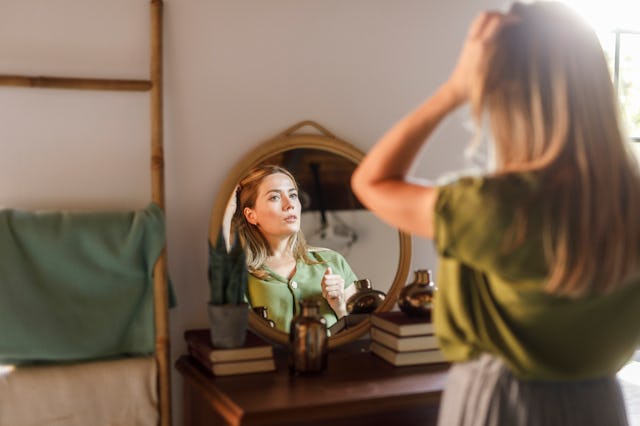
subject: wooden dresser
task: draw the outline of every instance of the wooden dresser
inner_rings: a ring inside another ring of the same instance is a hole
[[[184,378],[184,426],[217,425],[320,425],[324,426],[361,425],[429,425],[436,424],[439,403],[449,364],[397,367],[393,366],[368,351],[369,340],[359,340],[332,350],[329,355],[328,368],[323,374],[316,376],[293,376],[288,373],[286,348],[275,347],[276,364],[278,368],[276,372],[216,377],[203,368],[189,355],[182,356],[175,365]]]

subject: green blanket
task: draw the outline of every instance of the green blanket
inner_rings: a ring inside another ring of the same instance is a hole
[[[72,361],[128,355],[148,354],[154,352],[153,289],[152,271],[165,243],[164,212],[153,202],[144,210],[132,212],[107,212],[85,213],[58,212],[38,213],[13,210],[0,210],[0,363],[20,364],[33,362]]]

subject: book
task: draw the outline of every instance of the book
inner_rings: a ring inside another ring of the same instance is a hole
[[[351,328],[357,325],[368,318],[369,318],[370,314],[349,314],[341,318],[328,329],[330,336],[334,336],[339,332],[343,330]]]
[[[377,342],[372,342],[370,345],[371,352],[392,364],[396,366],[403,366],[438,363],[447,362],[439,349],[424,350],[418,351],[398,352],[384,346]]]
[[[184,336],[187,343],[200,353],[203,357],[209,359],[212,363],[268,358],[273,357],[273,346],[268,342],[249,330],[247,332],[245,343],[242,347],[236,348],[216,348],[211,344],[210,334],[208,329],[191,329],[185,331]]]
[[[434,334],[400,337],[382,330],[374,326],[370,330],[370,335],[372,340],[396,351],[402,352],[405,351],[410,351],[436,349],[438,348],[437,340]]]
[[[434,333],[433,323],[424,318],[419,318],[409,317],[401,311],[390,311],[386,312],[376,312],[371,315],[371,324],[376,327],[389,332],[397,336],[414,336]]]
[[[199,350],[189,343],[188,346],[189,353],[204,367],[213,374],[217,376],[221,376],[245,374],[276,371],[276,366],[273,357],[257,359],[252,359],[239,361],[213,362],[201,353]]]

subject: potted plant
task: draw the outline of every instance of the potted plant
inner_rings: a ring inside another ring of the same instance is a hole
[[[215,247],[209,244],[209,270],[210,298],[208,309],[210,324],[210,331],[212,343],[215,347],[228,348],[242,347],[245,341],[248,322],[248,304],[245,299],[247,289],[248,275],[245,258],[245,253],[236,235],[232,246],[228,251],[222,230],[218,235]]]

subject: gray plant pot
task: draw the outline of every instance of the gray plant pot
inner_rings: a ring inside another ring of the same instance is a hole
[[[208,304],[208,310],[211,340],[214,346],[220,348],[236,348],[244,345],[248,326],[248,318],[249,308],[247,303],[236,305],[227,304],[223,305],[218,305]]]

